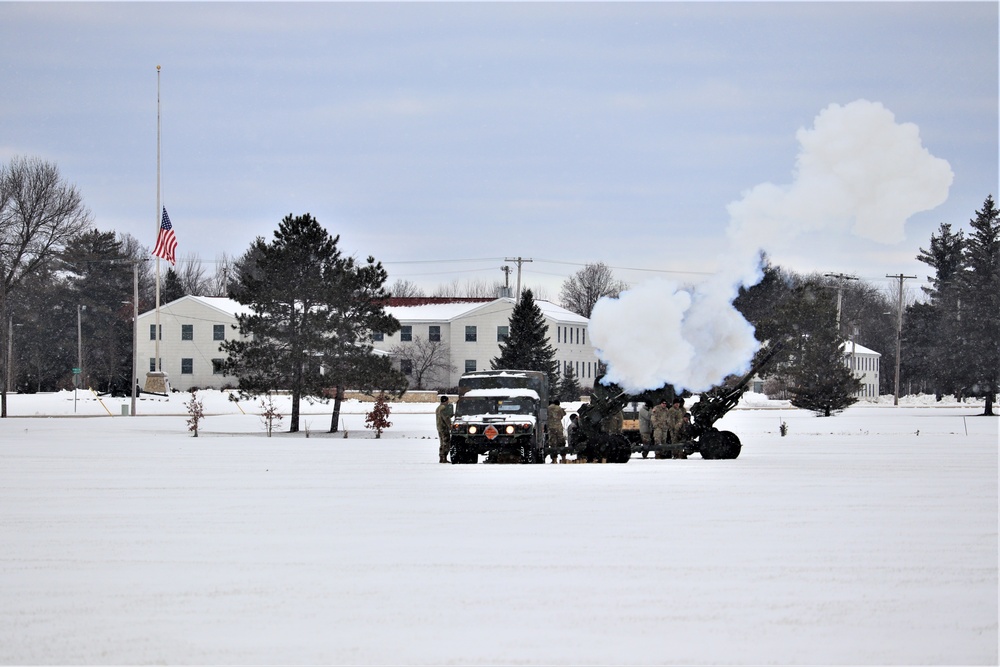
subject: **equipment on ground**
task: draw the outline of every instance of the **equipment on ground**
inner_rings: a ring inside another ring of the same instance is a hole
[[[638,431],[618,431],[614,426],[613,418],[618,415],[630,404],[648,403],[653,406],[665,401],[669,406],[675,398],[685,398],[670,385],[637,394],[629,394],[613,383],[605,385],[597,381],[589,403],[582,406],[578,412],[578,426],[566,452],[591,462],[626,463],[635,451],[657,451],[656,445],[646,446],[638,440]],[[730,431],[719,431],[714,424],[736,406],[755,375],[760,372],[783,347],[783,343],[777,343],[767,350],[744,376],[733,384],[723,385],[703,394],[690,408],[691,422],[685,429],[683,440],[660,448],[659,454],[663,455],[700,453],[703,459],[734,459],[739,456],[742,446],[738,436]]]

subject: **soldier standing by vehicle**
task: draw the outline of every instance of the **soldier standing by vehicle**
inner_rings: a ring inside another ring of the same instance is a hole
[[[681,431],[684,419],[684,412],[681,399],[675,398],[672,405],[667,411],[667,427],[669,434],[670,443],[677,447],[681,442]],[[673,450],[673,458],[678,459],[688,458],[681,447]]]
[[[566,440],[564,433],[562,420],[566,414],[565,410],[561,407],[558,400],[552,400],[548,408],[548,447],[552,459],[552,463],[557,463],[558,456],[561,452],[564,462],[566,458],[565,450]]]
[[[448,463],[447,455],[450,449],[450,438],[452,419],[454,412],[454,406],[449,403],[449,398],[445,395],[440,396],[440,403],[436,410],[436,424],[440,442],[439,449],[439,463]]]
[[[668,409],[665,400],[652,409],[650,418],[653,429],[653,437],[656,448],[655,458],[659,459],[667,457],[662,448],[667,444],[668,432]]]
[[[642,445],[642,457],[646,458],[651,447],[652,441],[651,407],[648,402],[644,402],[638,410],[638,417],[640,438]]]

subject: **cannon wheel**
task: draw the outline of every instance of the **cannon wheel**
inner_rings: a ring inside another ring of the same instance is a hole
[[[734,459],[738,457],[741,451],[741,444],[738,437],[735,433],[728,431],[720,431],[712,430],[702,435],[699,439],[699,449],[703,459]]]
[[[625,436],[618,434],[610,436],[609,449],[610,455],[607,461],[617,463],[626,463],[630,460],[632,453],[632,448],[631,443]]]

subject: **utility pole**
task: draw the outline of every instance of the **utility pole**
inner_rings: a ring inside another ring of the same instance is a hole
[[[840,329],[842,305],[842,294],[844,287],[844,281],[849,280],[859,280],[856,276],[849,275],[841,273],[826,273],[824,277],[836,278],[840,280],[837,290],[837,311],[836,322],[838,333]]]
[[[527,259],[518,257],[516,258],[505,258],[505,262],[516,262],[517,266],[517,293],[515,299],[515,303],[519,303],[521,295],[521,279],[522,263],[534,261],[531,259]]]
[[[503,265],[500,269],[505,275],[503,292],[502,295],[506,297],[510,295],[509,284],[509,279],[511,270],[511,267],[507,265]]]
[[[901,333],[903,306],[903,284],[906,279],[916,279],[918,276],[907,276],[902,274],[892,275],[886,275],[886,277],[899,280],[898,295],[897,326],[896,331],[896,352],[895,367],[894,390],[894,406],[898,406],[899,391],[900,373]]]

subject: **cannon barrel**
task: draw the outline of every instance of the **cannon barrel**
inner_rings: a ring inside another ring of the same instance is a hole
[[[784,346],[784,341],[779,341],[770,347],[742,378],[730,389],[703,395],[701,400],[691,408],[694,433],[696,437],[712,429],[714,424],[737,405],[753,377],[769,364],[774,357]]]

